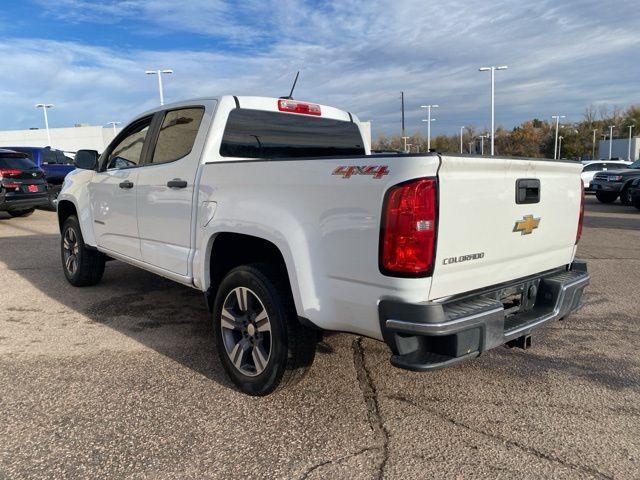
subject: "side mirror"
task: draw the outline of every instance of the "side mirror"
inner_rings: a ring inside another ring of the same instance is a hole
[[[76,154],[74,164],[77,169],[95,170],[98,163],[98,152],[95,150],[78,150]]]

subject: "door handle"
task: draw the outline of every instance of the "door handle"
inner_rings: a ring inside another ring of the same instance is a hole
[[[133,182],[127,180],[120,183],[119,186],[122,189],[129,189],[133,188],[134,185]]]
[[[186,188],[187,186],[187,181],[186,181],[179,179],[174,179],[169,181],[168,181],[166,185],[170,188]]]

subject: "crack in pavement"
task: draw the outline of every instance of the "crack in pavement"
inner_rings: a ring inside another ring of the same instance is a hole
[[[367,452],[374,450],[373,448],[367,447],[356,452],[340,457],[324,461],[310,467],[301,475],[300,480],[305,480],[315,471],[327,465],[332,464],[339,464],[349,459],[360,455]]]
[[[389,459],[389,433],[384,424],[380,411],[377,389],[374,384],[370,373],[366,366],[362,341],[363,337],[357,337],[352,343],[354,365],[359,386],[363,394],[366,406],[369,424],[371,429],[382,445],[376,449],[380,451],[381,456],[376,477],[379,480],[384,478],[384,473],[386,465]]]
[[[453,425],[484,436],[493,440],[498,441],[541,459],[557,463],[573,470],[577,470],[583,474],[589,474],[597,478],[608,480],[614,480],[613,476],[602,472],[593,467],[586,465],[581,465],[570,462],[553,455],[522,444],[513,440],[510,440],[499,435],[488,432],[471,426],[447,416],[433,409],[419,404],[401,395],[392,395],[387,398],[402,402],[428,412]]]

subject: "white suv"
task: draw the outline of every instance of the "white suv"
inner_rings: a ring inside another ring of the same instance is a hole
[[[581,176],[585,190],[590,190],[590,184],[597,172],[611,170],[618,170],[626,167],[632,163],[628,161],[612,160],[600,160],[596,161],[585,162],[584,165]]]

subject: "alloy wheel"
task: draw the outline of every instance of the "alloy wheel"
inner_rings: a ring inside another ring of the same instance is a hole
[[[64,233],[63,238],[64,265],[70,275],[73,275],[76,271],[78,267],[78,258],[79,248],[77,236],[75,230],[72,228],[67,228]]]
[[[220,316],[222,338],[226,352],[234,367],[244,375],[253,377],[262,373],[270,360],[272,346],[271,323],[267,312],[262,302],[255,292],[246,287],[236,287],[226,296]]]

